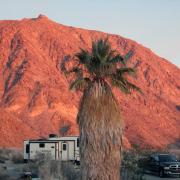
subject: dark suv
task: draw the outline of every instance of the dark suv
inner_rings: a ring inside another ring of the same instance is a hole
[[[145,169],[158,174],[160,177],[164,177],[166,175],[176,175],[180,177],[180,163],[176,158],[176,157],[170,154],[154,154],[150,156],[142,163]]]

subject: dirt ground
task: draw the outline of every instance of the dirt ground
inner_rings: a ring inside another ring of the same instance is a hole
[[[0,163],[0,174],[3,178],[3,174],[5,178],[6,177],[5,179],[15,179],[19,178],[21,174],[22,174],[25,169],[27,165],[28,164],[15,164],[11,161],[7,160],[9,161],[5,161],[5,163]],[[0,178],[1,180],[1,176]]]
[[[154,175],[147,174],[149,175],[145,175],[145,179],[148,180],[162,180],[163,179],[159,177]],[[164,177],[163,180],[180,180],[180,178],[174,177]]]
[[[9,176],[4,176],[6,178],[3,178],[3,176],[1,176],[0,179],[5,180],[17,180],[24,171],[28,169],[28,164],[20,163],[22,164],[14,164],[12,161],[8,160],[9,161],[5,161],[5,163],[0,163],[0,175],[8,175]],[[160,178],[157,176],[149,174],[147,174],[144,176],[146,180],[160,180],[163,178]],[[162,179],[166,180],[180,180],[180,178],[172,177],[169,177],[165,178]]]

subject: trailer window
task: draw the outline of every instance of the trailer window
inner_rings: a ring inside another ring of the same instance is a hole
[[[40,143],[39,146],[40,148],[44,148],[45,146],[45,144],[44,143]]]
[[[29,153],[29,144],[26,144],[26,153]]]
[[[65,152],[66,148],[66,144],[63,144],[63,149]]]
[[[77,138],[77,147],[79,147],[79,138]]]

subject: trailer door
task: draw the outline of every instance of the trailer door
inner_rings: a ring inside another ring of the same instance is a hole
[[[69,159],[70,160],[75,160],[75,141],[69,141],[68,144],[69,149],[68,153],[69,157],[68,155]]]
[[[61,160],[63,161],[67,161],[68,159],[68,143],[64,142],[62,142],[61,145]]]

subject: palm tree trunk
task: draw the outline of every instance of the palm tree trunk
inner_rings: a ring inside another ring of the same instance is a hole
[[[118,105],[112,93],[111,89],[107,83],[102,80],[97,80],[91,84],[85,91],[81,101],[80,108],[77,118],[78,123],[80,131],[80,146],[81,168],[81,180],[119,180],[120,178],[121,149],[122,145],[122,126],[120,114]]]

